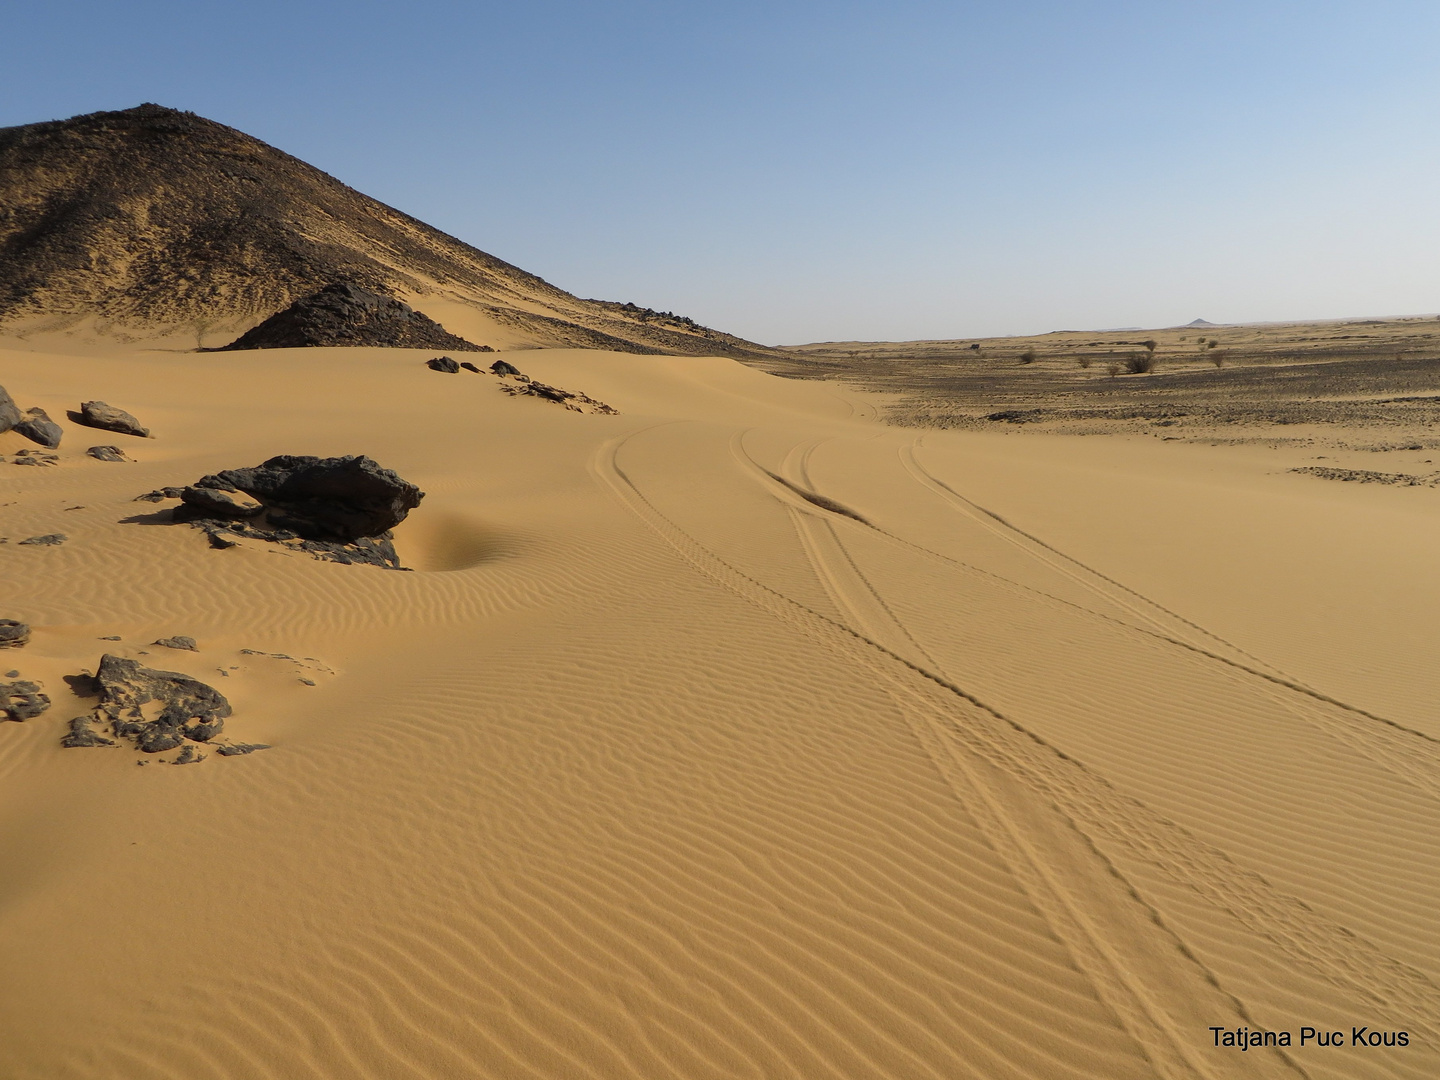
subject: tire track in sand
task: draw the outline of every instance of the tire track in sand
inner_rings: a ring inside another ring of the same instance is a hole
[[[1202,1030],[1201,1017],[1223,1015],[1250,1022],[1242,1003],[1226,993],[1080,829],[1034,803],[1034,785],[1015,785],[1014,774],[1029,780],[993,730],[1009,728],[1009,738],[1031,743],[1062,767],[1068,759],[959,688],[865,632],[835,623],[733,568],[657,510],[619,466],[618,455],[629,435],[602,445],[593,461],[594,472],[620,500],[703,574],[829,647],[852,657],[894,695],[917,738],[966,810],[970,812],[1100,997],[1164,1078],[1219,1076],[1181,1032]],[[893,622],[883,635],[907,647],[919,648],[860,574],[848,579],[846,567],[855,568],[832,529],[786,484],[751,462],[753,473],[807,525],[813,521],[825,526],[804,538],[806,550],[822,553],[814,569],[859,623]],[[1276,1055],[1257,1055],[1243,1062],[1253,1075],[1295,1075],[1293,1064]],[[975,747],[953,737],[956,727],[990,727],[979,762],[971,755]],[[963,725],[955,714],[957,703],[967,715]],[[1118,925],[1104,927],[1096,911]],[[1032,804],[1016,813],[1015,803]],[[937,687],[945,700],[933,700]]]

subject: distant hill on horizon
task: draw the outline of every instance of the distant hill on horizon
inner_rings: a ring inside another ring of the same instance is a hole
[[[464,338],[498,348],[573,347],[670,354],[756,356],[770,353],[764,346],[696,324],[688,318],[628,304],[582,299],[353,189],[328,174],[247,134],[188,112],[147,104],[135,108],[0,129],[0,331],[13,333],[82,332],[125,340],[187,342],[192,346],[224,344],[299,299],[333,283],[350,283],[401,299]]]

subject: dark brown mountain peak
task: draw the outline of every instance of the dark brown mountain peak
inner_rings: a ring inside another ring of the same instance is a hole
[[[577,297],[344,185],[312,166],[244,133],[191,113],[149,103],[128,109],[0,130],[0,328],[14,332],[84,323],[91,331],[145,338],[178,337],[192,344],[222,343],[332,283],[345,282],[404,301],[459,335],[500,347],[585,347],[686,354],[758,355],[767,349],[666,313]]]

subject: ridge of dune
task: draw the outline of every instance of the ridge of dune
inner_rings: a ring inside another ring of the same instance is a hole
[[[0,732],[0,1035],[6,1079],[259,1078],[1147,1078],[1292,1077],[1420,1080],[1440,1072],[1439,733],[1428,644],[1440,628],[1440,574],[1429,551],[1440,506],[1431,490],[1316,484],[1270,449],[886,427],[877,395],[768,375],[727,359],[539,349],[507,357],[531,376],[614,404],[619,415],[583,414],[505,392],[491,374],[429,370],[425,350],[341,348],[193,354],[0,348],[6,389],[55,416],[98,397],[140,416],[156,437],[127,441],[128,464],[86,458],[86,444],[120,438],[68,424],[55,466],[11,465],[23,439],[0,432],[0,614],[32,625],[33,641],[0,660],[46,688],[52,710]],[[365,454],[427,492],[394,536],[408,573],[316,561],[256,543],[220,550],[135,495],[280,454]],[[66,721],[88,707],[64,678],[92,668],[103,649],[220,685],[234,709],[227,731],[271,749],[177,767],[123,748],[61,748]],[[1217,1047],[1215,1031],[1300,1029],[1406,1031],[1406,1047]],[[1411,599],[1382,620],[1365,598],[1403,592]],[[196,638],[195,653],[151,644],[175,633]],[[56,531],[63,545],[21,547],[17,539]]]

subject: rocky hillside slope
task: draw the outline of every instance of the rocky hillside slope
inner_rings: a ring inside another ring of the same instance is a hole
[[[627,304],[581,299],[346,186],[329,175],[246,134],[190,113],[149,105],[0,130],[0,329],[8,332],[85,331],[127,339],[188,338],[193,346],[221,344],[328,284],[349,283],[398,297],[466,339],[500,348],[591,347],[655,353],[752,356],[767,352],[761,346],[698,325],[688,319]]]

